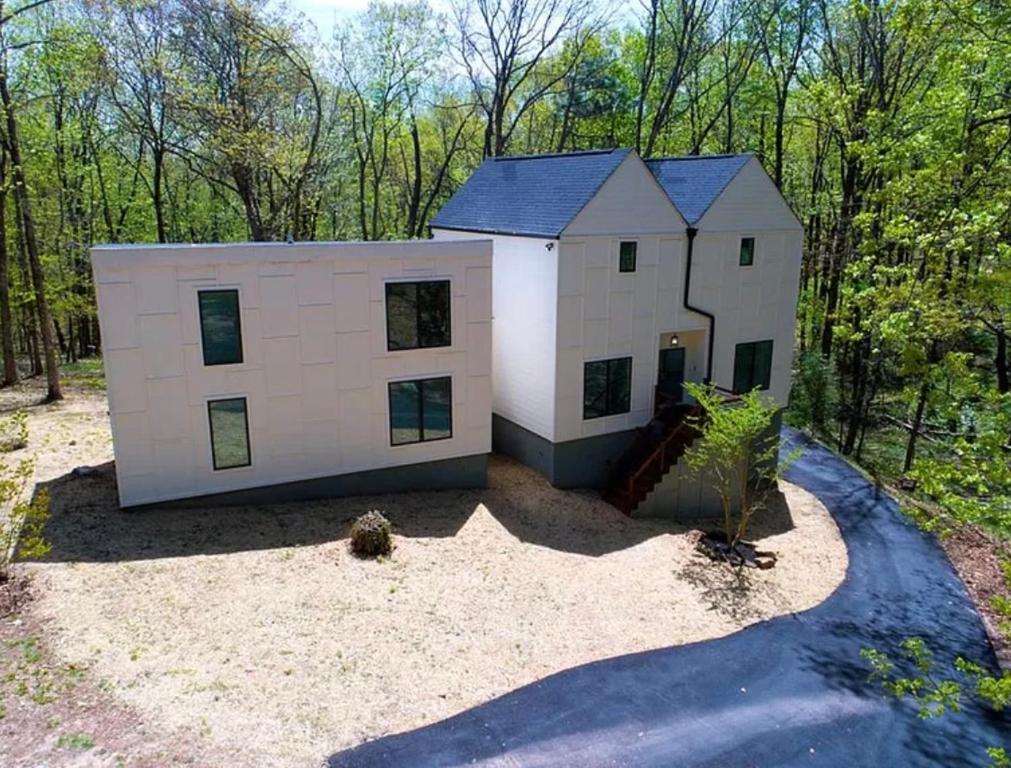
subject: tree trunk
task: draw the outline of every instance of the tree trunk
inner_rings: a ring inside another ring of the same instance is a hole
[[[929,380],[925,377],[921,385],[908,439],[907,442],[903,467],[903,472],[908,473],[912,467],[915,457],[915,449],[918,436],[922,425],[929,388]]]
[[[995,330],[996,338],[996,345],[995,362],[997,381],[997,388],[1000,393],[1005,394],[1011,391],[1011,370],[1009,368],[1007,334],[1002,324]]]
[[[53,323],[46,293],[35,228],[17,133],[17,127],[6,76],[6,62],[3,62],[3,69],[0,73],[0,97],[5,113],[6,134],[5,139],[12,167],[16,212],[22,223],[22,230],[34,293],[47,379],[47,401],[62,400],[58,363],[53,336]]]
[[[0,158],[0,348],[2,348],[3,368],[2,384],[6,386],[16,383],[18,379],[14,342],[14,330],[10,300],[10,274],[6,232],[6,158]]]

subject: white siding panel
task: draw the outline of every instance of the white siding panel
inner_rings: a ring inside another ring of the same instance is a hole
[[[758,158],[751,158],[714,202],[696,225],[701,232],[731,232],[743,234],[754,232],[800,230],[801,225],[763,168]]]
[[[299,343],[301,347],[301,361],[307,364],[335,362],[336,356],[336,342],[334,310],[332,304],[299,307]],[[331,285],[328,278],[326,284]]]
[[[165,315],[143,315],[139,317],[141,342],[144,351],[145,373],[148,379],[181,376],[184,371],[181,327],[178,315],[173,314]]]
[[[128,505],[469,455],[490,450],[491,366],[491,243],[442,242],[126,247],[98,248],[93,253],[103,338],[130,348],[104,348],[121,503]],[[448,276],[453,282],[453,344],[450,348],[390,352],[385,349],[384,292],[370,302],[371,286],[421,276]],[[388,382],[394,378],[420,378],[445,374],[453,377],[454,433],[450,440],[393,448],[389,445]],[[204,367],[200,343],[196,289],[204,287],[239,287],[244,358],[241,364]],[[212,468],[206,400],[229,397],[246,397],[253,466],[219,471]],[[148,306],[167,311],[146,315],[130,298],[142,293],[150,298]]]
[[[298,335],[298,309],[296,283],[293,277],[283,275],[262,277],[260,281],[262,331],[264,339]]]
[[[364,331],[370,329],[370,315],[368,285],[368,276],[365,272],[354,274],[338,274],[333,277],[333,284],[335,297],[334,304],[336,315],[336,331],[341,332]],[[383,326],[379,326],[378,330],[383,330]]]
[[[566,293],[560,287],[557,241],[495,235],[493,239],[494,247],[492,274],[492,370],[493,412],[549,440],[554,440],[556,332],[559,293]],[[434,229],[433,236],[441,243],[482,236],[478,234]],[[581,295],[583,279],[580,254],[580,267],[571,271],[570,293]],[[471,356],[466,370],[473,375],[481,370]],[[476,341],[468,341],[468,348],[478,346]]]
[[[97,288],[97,298],[100,310],[107,319],[106,326],[107,330],[103,333],[102,343],[103,349],[116,350],[138,347],[140,343],[138,332],[138,314],[133,282],[125,283],[98,283]]]
[[[683,232],[685,225],[682,219],[643,162],[635,154],[630,154],[603,184],[598,192],[568,226],[563,234],[570,236],[603,235],[628,235],[636,237],[646,234]]]

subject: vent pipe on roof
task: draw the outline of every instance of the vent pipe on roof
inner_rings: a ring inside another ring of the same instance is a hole
[[[706,366],[706,373],[704,379],[704,384],[710,384],[712,380],[712,373],[715,327],[716,316],[710,312],[692,304],[690,300],[690,293],[694,240],[698,230],[694,227],[690,226],[686,228],[687,244],[685,279],[684,287],[683,306],[687,309],[702,315],[708,319],[709,325]]]

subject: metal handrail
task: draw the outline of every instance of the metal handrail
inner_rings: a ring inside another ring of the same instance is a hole
[[[630,475],[628,482],[628,494],[631,499],[634,495],[634,489],[636,480],[652,465],[655,459],[659,456],[661,469],[663,466],[666,448],[673,440],[673,439],[688,429],[690,425],[683,418],[661,442],[659,446],[649,455],[635,472]]]

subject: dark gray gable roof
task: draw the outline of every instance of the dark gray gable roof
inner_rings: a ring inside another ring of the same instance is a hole
[[[646,164],[671,201],[690,225],[698,222],[731,181],[751,158],[750,154],[733,155],[691,156],[647,160]]]
[[[431,227],[502,234],[524,235],[555,238],[559,236],[629,154],[627,148],[559,154],[493,158],[486,160],[451,198],[431,221]]]

